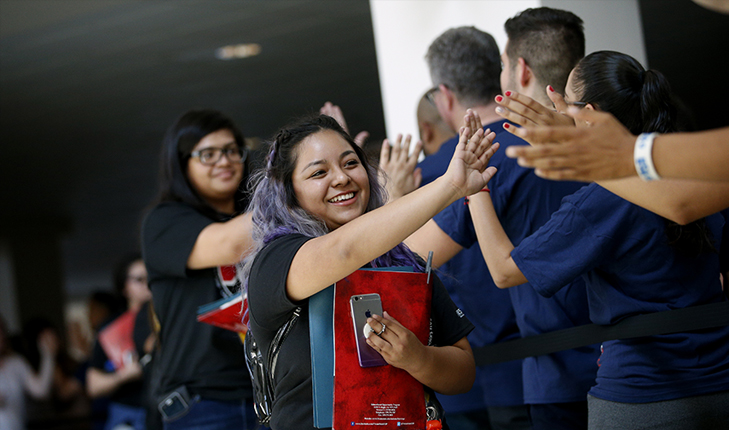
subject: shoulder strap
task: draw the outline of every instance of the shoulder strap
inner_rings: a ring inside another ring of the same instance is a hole
[[[271,386],[273,386],[276,365],[278,356],[283,342],[290,332],[293,326],[299,318],[301,311],[301,307],[297,307],[287,322],[283,324],[281,328],[277,332],[269,346],[268,361],[267,366],[269,370],[269,374]]]

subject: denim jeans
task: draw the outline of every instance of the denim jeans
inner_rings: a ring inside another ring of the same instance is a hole
[[[230,402],[202,399],[196,395],[192,401],[187,413],[172,421],[164,422],[164,430],[256,430],[266,428],[259,425],[254,411],[252,401],[236,402]]]
[[[108,417],[104,426],[104,430],[111,430],[120,425],[127,425],[137,430],[145,430],[145,424],[146,412],[144,408],[130,406],[114,402],[109,402]]]

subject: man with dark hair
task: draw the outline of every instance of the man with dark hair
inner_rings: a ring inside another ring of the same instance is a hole
[[[494,111],[496,104],[493,99],[499,92],[500,60],[498,46],[491,35],[472,27],[460,27],[447,30],[430,45],[426,57],[434,87],[425,94],[418,110],[421,138],[426,145],[426,157],[418,166],[422,169],[423,185],[432,181],[445,172],[454,152],[458,139],[456,132],[468,108],[478,111],[486,124],[503,121]],[[478,245],[459,253],[439,269],[449,275],[442,278],[453,300],[469,317],[476,327],[468,338],[474,348],[520,337],[509,295],[484,281],[489,275]],[[477,379],[471,394],[442,398],[450,428],[469,429],[530,429],[527,407],[523,404],[521,361],[477,367]],[[446,141],[441,141],[437,151],[430,154],[420,116],[429,109],[443,124],[440,129],[447,129]]]
[[[501,73],[502,90],[508,95],[509,90],[521,92],[550,107],[551,103],[544,90],[546,84],[562,90],[571,69],[584,53],[584,38],[581,19],[569,12],[542,7],[526,10],[507,21],[506,27],[510,38],[502,58],[504,68]],[[587,429],[587,392],[594,383],[599,355],[598,344],[523,360],[523,393],[534,429]],[[524,141],[503,130],[504,121],[493,122],[494,110],[475,109],[489,128],[497,133],[495,140],[502,146],[489,163],[499,169],[489,186],[493,204],[508,236],[515,246],[547,222],[553,212],[559,208],[562,198],[577,191],[583,184],[571,182],[552,182],[538,178],[531,169],[521,168],[515,160],[504,157],[505,148],[512,145],[525,145]],[[529,283],[508,289],[521,335],[525,337],[590,323],[584,282],[580,278],[550,299],[542,298]],[[468,207],[461,200],[446,208],[406,241],[413,250],[422,255],[433,249],[435,266],[442,264],[462,250],[480,249]],[[441,114],[451,112],[447,83],[434,95]],[[486,292],[496,288],[488,273],[481,281],[482,291]],[[450,118],[452,127],[460,126],[465,109]],[[462,306],[463,311],[472,316],[468,306]],[[441,75],[431,72],[433,78]]]
[[[545,87],[550,84],[556,91],[563,94],[570,71],[584,55],[585,43],[582,20],[571,12],[544,7],[532,9],[528,9],[507,20],[504,26],[509,40],[501,57],[504,66],[501,76],[501,86],[503,91],[512,90],[529,96],[548,106],[552,106],[545,92]]]

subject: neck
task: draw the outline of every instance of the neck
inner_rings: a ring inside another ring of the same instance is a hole
[[[235,213],[235,200],[232,198],[228,199],[222,200],[206,200],[207,203],[214,209],[219,212],[223,214],[232,215]]]
[[[465,107],[458,105],[454,112],[454,123],[450,125],[454,132],[457,132],[460,128],[462,124],[463,118],[466,114],[467,109],[470,109],[479,114],[482,122],[482,126],[488,124],[498,121],[502,119],[499,115],[495,113],[495,109],[498,105],[495,101],[484,105],[478,105],[469,107]]]
[[[531,98],[546,107],[551,108],[553,107],[553,104],[549,98],[546,93],[546,86],[542,87],[540,84],[536,84],[532,83],[528,87],[524,88],[519,92]]]

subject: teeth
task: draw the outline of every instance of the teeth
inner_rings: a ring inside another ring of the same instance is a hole
[[[332,203],[334,203],[353,198],[355,193],[351,192],[350,193],[344,194],[336,197],[329,200]]]

